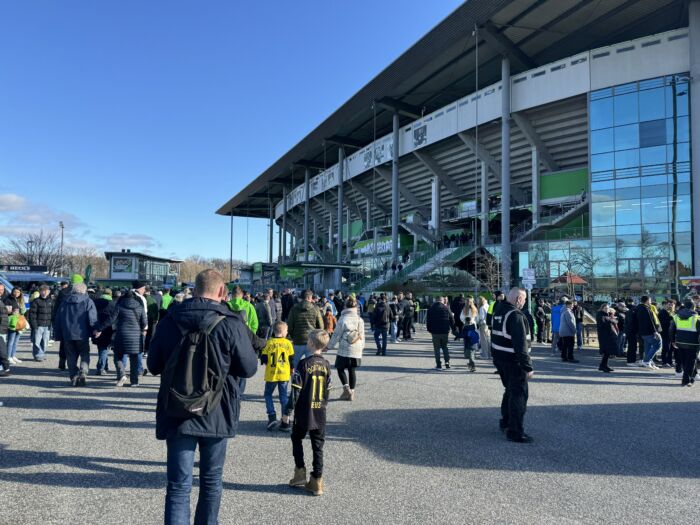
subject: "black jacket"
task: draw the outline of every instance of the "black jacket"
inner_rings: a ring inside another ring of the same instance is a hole
[[[531,339],[530,322],[524,312],[518,309],[508,301],[499,301],[494,306],[493,312],[492,335],[492,345],[494,360],[498,361],[515,363],[522,371],[529,372],[533,370],[530,354]],[[513,349],[513,352],[499,350],[496,346],[498,343]],[[510,337],[509,339],[498,335],[498,330],[504,330]],[[505,319],[505,326],[502,325]]]
[[[660,321],[661,330],[663,334],[669,334],[671,324],[673,319],[671,314],[665,309],[661,309],[658,313],[659,323]]]
[[[655,322],[653,314],[650,308],[641,303],[636,309],[637,332],[639,336],[646,336],[653,335],[658,332],[658,329]]]
[[[169,308],[169,315],[161,321],[150,346],[147,361],[148,370],[157,375],[163,371],[170,354],[182,338],[180,328],[193,331],[204,329],[212,322],[214,316],[220,315],[226,318],[215,327],[211,335],[211,341],[219,356],[222,369],[228,371],[220,405],[212,413],[205,417],[194,417],[186,420],[170,418],[165,412],[164,407],[165,392],[162,385],[159,391],[156,412],[156,438],[165,440],[170,436],[185,435],[218,438],[229,438],[235,436],[240,410],[240,402],[237,378],[253,377],[257,369],[257,356],[251,345],[249,336],[240,315],[230,311],[225,305],[205,299],[195,298]]]
[[[48,327],[51,325],[53,314],[53,299],[48,295],[45,299],[40,296],[32,301],[27,315],[27,319],[31,328],[34,329],[38,327]]]
[[[466,304],[466,299],[463,297],[457,297],[452,301],[450,309],[454,316],[456,320],[460,318],[459,317]]]
[[[294,305],[294,297],[290,294],[283,294],[281,298],[282,310],[282,321],[286,322],[291,311]]]
[[[52,319],[55,325],[56,315],[61,302],[69,296],[73,287],[69,286],[65,288],[61,288],[58,292],[53,302],[53,314]]]
[[[617,347],[618,341],[617,332],[614,324],[609,317],[602,311],[598,311],[596,315],[596,324],[600,353],[606,355],[613,355],[617,353]]]
[[[98,319],[98,324],[101,329],[101,335],[97,338],[93,338],[93,343],[99,348],[105,348],[109,346],[112,340],[113,332],[112,319],[115,314],[116,305],[117,301],[107,299],[100,297],[94,301],[96,307]]]
[[[426,330],[432,334],[448,334],[455,328],[454,316],[448,307],[441,303],[436,302],[429,308],[427,313]]]
[[[379,302],[375,308],[374,312],[370,313],[370,317],[373,325],[378,328],[383,329],[388,328],[390,323],[395,320],[396,317],[389,305],[385,302]]]
[[[126,354],[137,354],[143,351],[143,339],[142,334],[143,330],[147,328],[147,316],[141,299],[135,296],[134,292],[129,292],[118,300],[108,324],[112,325],[115,329],[114,346],[114,351]]]
[[[0,335],[4,335],[8,334],[8,329],[9,317],[6,308],[1,300],[0,302]]]

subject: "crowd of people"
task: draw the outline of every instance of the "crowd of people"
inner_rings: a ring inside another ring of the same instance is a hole
[[[377,356],[387,356],[388,344],[413,341],[421,303],[410,292],[364,296],[333,291],[323,292],[268,289],[252,295],[237,286],[229,290],[219,272],[210,269],[198,274],[194,290],[156,290],[137,280],[125,290],[89,289],[78,274],[55,291],[44,285],[31,292],[26,310],[22,291],[16,288],[9,295],[0,284],[0,363],[3,376],[21,362],[16,356],[16,343],[24,329],[30,330],[33,360],[43,362],[51,340],[59,341],[59,369],[67,370],[71,386],[86,386],[90,367],[90,341],[97,347],[96,375],[108,374],[111,347],[117,387],[136,386],[143,374],[161,375],[156,416],[156,436],[167,441],[166,523],[189,523],[189,506],[195,450],[200,449],[200,492],[195,521],[203,523],[218,515],[227,439],[234,437],[247,378],[253,377],[259,364],[265,367],[264,391],[267,430],[290,433],[295,468],[289,486],[302,487],[314,495],[323,495],[323,456],[327,404],[331,389],[331,366],[323,354],[336,348],[335,367],[341,390],[339,401],[356,400],[357,376],[366,346],[365,320],[373,336]],[[499,426],[509,441],[528,443],[533,440],[524,430],[529,380],[534,373],[530,352],[533,340],[546,344],[567,363],[578,363],[573,349],[583,347],[583,325],[587,316],[583,306],[562,296],[555,305],[539,298],[532,316],[524,289],[514,288],[505,293],[496,292],[493,302],[484,297],[438,295],[426,311],[425,326],[432,339],[436,370],[451,369],[450,342],[461,340],[468,371],[476,372],[478,358],[494,365],[504,387]],[[602,305],[595,316],[601,359],[599,370],[610,373],[609,358],[626,356],[628,365],[657,369],[657,353],[662,367],[675,367],[683,385],[692,386],[696,379],[698,350],[700,346],[700,297],[688,299],[680,305],[671,300],[663,301],[660,309],[646,296],[636,305],[630,301]],[[302,443],[308,434],[313,452],[312,470],[307,477]],[[278,395],[279,413],[273,397]]]

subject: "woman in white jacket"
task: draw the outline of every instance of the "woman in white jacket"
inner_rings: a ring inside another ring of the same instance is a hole
[[[335,364],[343,389],[340,400],[354,401],[356,378],[355,369],[360,366],[365,343],[365,333],[364,322],[358,313],[357,304],[355,297],[349,297],[346,302],[339,318],[334,332],[328,346],[329,351],[339,345]]]

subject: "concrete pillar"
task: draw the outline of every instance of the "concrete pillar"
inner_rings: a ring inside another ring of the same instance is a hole
[[[333,218],[332,213],[329,213],[328,239],[327,248],[328,252],[332,255],[333,251]]]
[[[278,262],[279,264],[282,253],[282,229],[281,225],[278,225]]]
[[[392,155],[392,225],[392,261],[398,262],[399,257],[398,237],[399,217],[399,140],[400,136],[399,129],[399,116],[396,111],[393,115],[393,134]]]
[[[437,177],[433,177],[431,183],[431,220],[434,230],[435,235],[439,238],[441,234],[441,185],[440,181]]]
[[[362,228],[366,231],[368,231],[371,226],[372,218],[371,220],[372,215],[371,202],[368,198],[365,204],[367,204],[366,217],[366,223],[364,228]]]
[[[501,164],[502,168],[501,179],[502,195],[501,218],[502,270],[503,290],[507,291],[511,286],[511,253],[510,230],[510,185],[511,181],[510,168],[510,66],[508,58],[502,57],[502,110],[501,149],[502,155]]]
[[[539,186],[540,172],[539,153],[536,147],[532,146],[531,149],[532,175],[532,221],[533,227],[537,226],[539,222]]]
[[[271,199],[269,202],[269,252],[268,262],[273,264],[273,256],[274,234],[274,209],[273,204]]]
[[[308,168],[305,170],[304,189],[305,200],[304,211],[303,236],[304,258],[305,262],[309,262],[309,230],[310,198],[310,171]]]
[[[480,165],[481,189],[481,241],[482,246],[486,246],[488,239],[488,226],[489,204],[488,200],[489,196],[488,187],[488,174],[487,167],[485,162],[481,162]]]
[[[337,255],[336,259],[337,263],[341,263],[343,256],[343,237],[342,233],[344,194],[343,189],[345,165],[345,154],[344,149],[340,146],[338,156],[339,160],[338,164],[339,168],[338,187],[337,196],[338,194],[337,215]],[[342,284],[342,270],[338,269],[335,276],[336,289],[340,289]]]
[[[694,275],[700,275],[700,0],[691,0],[689,7],[689,34],[690,56],[690,80],[691,136],[691,154],[693,230]]]
[[[351,245],[352,241],[351,230],[351,214],[349,206],[346,211],[347,214],[346,223],[347,224],[346,229],[347,234],[346,237],[346,259],[349,263],[351,255]]]
[[[286,218],[288,210],[287,209],[287,189],[283,187],[283,204],[282,227],[282,257],[286,259],[287,253],[287,233]]]

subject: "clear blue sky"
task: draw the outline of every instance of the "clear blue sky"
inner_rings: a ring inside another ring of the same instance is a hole
[[[214,215],[216,209],[281,156],[338,107],[460,4],[460,0],[358,0],[256,1],[26,0],[0,3],[0,245],[8,235],[41,228],[58,231],[58,220],[66,222],[67,243],[114,249],[127,248],[183,257],[193,254],[229,258],[229,219]],[[267,232],[264,221],[249,221],[249,261],[265,260]],[[246,219],[234,219],[235,258],[245,259]]]

